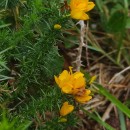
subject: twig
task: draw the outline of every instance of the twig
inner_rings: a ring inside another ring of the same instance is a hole
[[[105,112],[102,117],[103,122],[104,121],[110,117],[109,115],[114,106],[113,102],[112,104],[111,102],[110,104]]]
[[[77,24],[81,25],[80,26],[80,39],[79,48],[77,49],[78,51],[77,57],[75,63],[76,61],[76,71],[80,71],[80,67],[83,66],[82,63],[81,56],[82,58],[82,50],[84,46],[86,50],[86,56],[87,68],[89,71],[89,65],[90,67],[89,62],[89,57],[88,59],[89,56],[88,49],[87,36],[85,41],[84,42],[85,34],[88,30],[88,22],[87,24],[87,28],[83,20],[80,20]]]
[[[82,53],[82,49],[85,44],[84,43],[85,29],[85,24],[83,20],[80,20],[77,24],[81,25],[80,26],[80,41],[79,45],[78,52],[76,60],[76,71],[80,71],[80,68],[82,64],[80,63],[82,63],[81,59]]]
[[[89,60],[89,55],[88,46],[87,35],[86,36],[85,44],[86,52],[86,56],[87,66],[88,72],[90,67]],[[87,21],[86,34],[87,34],[89,28],[89,23]]]
[[[115,74],[111,80],[110,79],[109,84],[110,84],[119,76],[126,71],[130,69],[130,66],[129,66],[120,72]]]
[[[97,107],[106,103],[106,100],[102,101],[101,101],[89,106],[85,106],[84,109],[87,110],[94,108],[98,108]]]

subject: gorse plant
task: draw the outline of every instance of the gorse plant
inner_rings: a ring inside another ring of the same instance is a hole
[[[53,29],[53,24],[54,26],[55,21],[50,21],[48,20],[54,17],[59,17],[52,14],[59,15],[60,14],[55,14],[59,12],[59,11],[57,7],[53,10],[39,7],[40,6],[46,6],[39,2],[39,6],[37,7],[38,2],[34,1],[33,2],[29,2],[30,5],[26,5],[26,6],[30,6],[29,9],[27,7],[23,7],[23,10],[28,10],[27,15],[23,14],[23,18],[21,15],[21,22],[24,22],[23,23],[18,31],[9,30],[5,34],[9,36],[8,41],[6,40],[7,38],[6,36],[2,35],[1,40],[1,46],[2,46],[1,50],[2,50],[8,46],[13,48],[5,54],[9,56],[8,58],[11,63],[11,59],[14,65],[13,64],[13,68],[15,66],[20,74],[20,81],[21,79],[24,87],[25,87],[27,83],[30,84],[35,82],[40,83],[40,81],[44,80],[44,78],[40,78],[46,76],[49,78],[52,78],[54,74],[58,72],[58,68],[60,68],[62,61],[60,57],[58,56],[57,47],[55,47],[56,41],[56,36],[61,33]],[[53,64],[53,71],[51,71],[51,66],[54,62],[58,64],[57,65]],[[37,8],[42,8],[38,10]],[[22,85],[21,83],[18,84]],[[56,61],[57,58],[57,63]]]
[[[62,95],[60,93],[56,99],[58,91],[49,85],[52,85],[51,81],[54,75],[58,74],[61,70],[63,65],[63,61],[61,56],[59,56],[58,52],[58,48],[55,46],[60,37],[62,37],[62,33],[60,30],[56,30],[54,27],[55,24],[59,23],[62,28],[63,24],[65,29],[66,26],[67,28],[68,18],[63,16],[67,16],[67,11],[61,12],[59,4],[57,1],[52,1],[46,2],[39,0],[32,1],[4,1],[1,3],[1,7],[5,11],[1,11],[1,24],[0,41],[1,51],[5,50],[5,49],[9,48],[3,56],[8,60],[7,64],[10,69],[8,74],[13,80],[10,79],[6,85],[8,87],[13,87],[13,90],[8,92],[10,96],[6,96],[2,95],[3,100],[1,103],[2,107],[7,107],[11,109],[11,110],[15,109],[16,113],[19,113],[19,117],[22,119],[23,117],[29,120],[34,118],[34,127],[44,128],[45,127],[48,129],[54,127],[53,122],[54,124],[59,120],[59,116],[57,116],[57,120],[53,117],[57,115],[59,104],[62,104],[60,96]],[[51,115],[52,121],[46,121],[47,115],[47,110]],[[47,122],[48,126],[42,124],[43,120]],[[68,127],[69,124],[76,124],[71,122],[65,125],[64,127]],[[5,87],[4,83],[6,83],[7,79],[1,85],[1,87]],[[7,69],[7,67],[1,62],[3,68]],[[43,116],[44,117],[40,119],[39,116]],[[14,122],[11,127],[14,127]],[[55,97],[53,101],[52,97]],[[39,94],[42,95],[44,96],[39,96]],[[11,104],[7,102],[12,102]],[[56,112],[53,111],[56,109]]]
[[[16,127],[15,124],[17,124],[18,120],[19,119],[15,118],[11,121],[9,121],[9,120],[6,116],[5,112],[3,112],[2,119],[0,121],[0,129],[3,130],[26,130],[29,126],[29,125],[32,123],[28,121],[24,121],[23,123]]]
[[[46,2],[39,0],[32,1],[3,1],[0,6],[5,11],[1,11],[1,22],[0,41],[1,51],[5,50],[9,48],[3,55],[8,62],[7,63],[9,69],[7,75],[13,78],[13,80],[6,80],[9,78],[5,78],[5,82],[1,82],[1,88],[3,87],[4,90],[8,90],[8,86],[14,89],[6,92],[11,96],[4,96],[2,93],[1,98],[2,98],[1,105],[3,107],[7,107],[11,110],[15,109],[16,116],[19,116],[21,121],[25,118],[28,120],[34,120],[34,127],[42,128],[46,127],[48,129],[52,128],[54,125],[51,124],[56,120],[48,121],[46,119],[47,117],[46,112],[50,113],[53,117],[53,112],[55,109],[58,110],[59,101],[57,104],[57,100],[56,96],[58,92],[51,86],[53,81],[52,81],[54,74],[58,74],[61,70],[63,65],[63,61],[61,55],[60,57],[58,53],[58,49],[56,46],[57,41],[62,35],[61,31],[54,29],[54,25],[58,23],[62,26],[62,24],[67,27],[67,18],[62,15],[66,15],[66,12],[61,12],[59,7],[59,3],[56,1],[52,1]],[[1,76],[7,73],[2,72],[3,69],[7,69],[1,54]],[[41,124],[45,118],[48,126]],[[11,129],[13,129],[16,122],[12,124]],[[43,116],[43,119],[39,120],[39,116]],[[4,130],[5,126],[2,125]],[[53,101],[52,97],[55,97]],[[5,83],[8,82],[8,84]]]
[[[59,56],[58,52],[58,48],[55,46],[57,42],[58,36],[62,36],[60,31],[54,29],[54,25],[57,21],[61,24],[67,23],[67,19],[61,16],[59,9],[58,4],[53,1],[49,2],[44,3],[44,1],[38,0],[33,1],[18,1],[14,2],[10,1],[1,2],[1,6],[6,14],[8,14],[1,18],[1,26],[4,25],[9,24],[10,26],[1,28],[0,35],[0,50],[2,51],[9,48],[3,55],[7,61],[8,68],[10,68],[10,71],[1,73],[13,78],[13,80],[6,80],[9,78],[6,78],[5,82],[1,82],[1,87],[4,87],[6,82],[9,82],[6,86],[14,88],[11,94],[11,98],[3,95],[1,98],[4,100],[0,104],[4,107],[8,107],[13,110],[14,108],[18,112],[21,108],[22,105],[22,109],[26,109],[26,104],[29,109],[28,113],[23,114],[26,118],[26,119],[30,120],[29,116],[30,110],[33,112],[30,116],[34,117],[38,116],[36,111],[40,108],[36,106],[32,107],[32,106],[35,101],[34,94],[38,104],[38,106],[41,105],[40,109],[43,110],[43,108],[40,101],[44,101],[44,96],[49,98],[46,93],[43,97],[39,96],[39,93],[41,93],[41,90],[47,93],[53,87],[49,87],[49,85],[52,85],[52,81],[54,74],[58,74],[62,68],[63,61],[61,56]],[[6,70],[7,68],[3,61],[2,54],[1,57],[1,72],[3,68]],[[50,108],[48,106],[48,111],[54,107],[51,106],[54,102],[50,103]],[[47,106],[48,102],[48,99],[46,99],[46,102],[42,102],[42,104],[46,103]],[[7,102],[12,102],[13,105]],[[10,14],[12,10],[14,13]],[[49,95],[51,96],[52,91]],[[21,115],[21,120],[23,118]],[[22,104],[19,106],[18,104]],[[3,16],[3,14],[0,15]],[[11,73],[14,72],[14,74]],[[7,92],[10,93],[10,91]]]
[[[94,105],[90,106],[92,102],[98,101],[98,97],[103,96],[116,106],[119,108],[120,118],[125,123],[123,113],[128,117],[130,116],[130,112],[127,106],[122,104],[120,101],[113,96],[101,85],[94,83],[97,78],[98,80],[98,75],[91,76],[91,65],[92,60],[89,56],[89,50],[105,57],[121,68],[123,68],[130,63],[129,57],[124,55],[130,50],[124,43],[124,39],[127,35],[126,28],[130,26],[127,24],[128,18],[128,3],[124,0],[124,4],[121,0],[116,7],[116,0],[112,1],[102,0],[93,2],[88,0],[51,0],[47,1],[43,0],[4,0],[0,2],[0,110],[0,130],[62,130],[79,128],[84,126],[83,119],[87,119],[85,115],[95,120],[107,129],[111,130],[115,129],[113,127],[103,121],[96,110],[92,109]],[[101,28],[107,35],[112,37],[112,39],[105,39],[102,46],[98,43],[94,35],[91,31],[94,31],[98,28],[93,28],[93,23],[95,26],[95,22],[97,27]],[[94,20],[96,14],[90,12],[94,7],[98,17],[97,24]],[[105,45],[108,41],[116,44],[112,46]],[[121,20],[121,23],[116,21],[116,19]],[[92,30],[89,31],[89,23]],[[72,55],[72,61],[68,58]],[[108,7],[112,4],[114,8]],[[109,13],[106,15],[106,8]],[[124,56],[124,61],[120,60]],[[124,123],[121,126],[125,128]],[[124,6],[126,10],[122,10]],[[87,73],[85,69],[85,68],[87,68]],[[87,124],[89,124],[90,118]]]

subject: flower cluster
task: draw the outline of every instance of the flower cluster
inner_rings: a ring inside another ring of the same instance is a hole
[[[73,73],[72,71],[72,67],[69,67],[69,71],[65,70],[59,75],[59,77],[54,76],[55,78],[55,80],[58,85],[63,93],[67,94],[71,94],[77,102],[81,103],[85,103],[91,99],[92,97],[90,95],[91,91],[85,88],[86,86],[86,82],[84,76],[84,74],[80,72],[77,72]]]
[[[95,5],[93,2],[89,2],[89,0],[71,0],[70,2],[71,16],[73,19],[81,20],[85,20],[89,19],[89,16],[85,13],[93,9]]]

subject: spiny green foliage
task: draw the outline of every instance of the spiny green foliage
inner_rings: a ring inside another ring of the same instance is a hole
[[[0,129],[3,130],[26,130],[29,126],[29,125],[32,123],[28,121],[24,121],[24,123],[20,124],[18,124],[20,125],[16,127],[15,124],[18,123],[18,118],[13,118],[13,120],[11,121],[6,117],[5,110],[2,114],[2,118],[0,120]]]
[[[4,0],[0,5],[3,10],[0,15],[0,25],[1,29],[0,34],[0,51],[7,50],[5,49],[9,48],[3,55],[7,62],[6,64],[2,61],[3,57],[1,55],[1,61],[2,69],[9,68],[8,72],[2,73],[12,77],[13,80],[6,80],[6,79],[2,82],[0,87],[7,91],[7,95],[1,94],[1,106],[6,107],[14,111],[10,115],[12,120],[10,124],[6,119],[6,125],[10,126],[6,129],[11,129],[13,130],[14,126],[18,127],[18,124],[24,120],[33,121],[33,125],[29,128],[48,129],[57,129],[59,126],[59,129],[64,129],[71,125],[75,125],[75,121],[72,123],[66,123],[62,126],[60,122],[58,127],[57,124],[59,116],[58,112],[61,104],[61,94],[56,91],[54,87],[49,87],[53,82],[53,76],[58,74],[61,70],[63,65],[63,61],[62,57],[58,54],[57,41],[62,35],[61,30],[54,30],[54,25],[57,23],[65,26],[66,28],[68,19],[63,16],[67,13],[65,12],[61,13],[59,5],[60,5],[59,1],[50,0],[52,1],[35,0],[21,1],[23,0],[8,1]],[[53,110],[57,110],[52,119],[52,120],[46,121],[47,116],[46,112],[48,111],[53,115]],[[19,118],[16,123],[13,119],[14,115]],[[38,114],[44,117],[41,121],[39,116],[38,118]],[[45,120],[47,124],[43,123]],[[11,74],[13,70],[14,74]]]
[[[41,86],[45,84],[44,83],[49,81],[48,78],[52,78],[54,74],[57,74],[61,69],[62,64],[62,60],[60,56],[58,54],[58,48],[54,45],[56,45],[56,39],[61,35],[60,32],[53,29],[54,24],[58,22],[62,22],[63,23],[67,21],[63,18],[64,17],[59,16],[59,9],[57,5],[48,3],[49,5],[39,0],[37,1],[28,1],[28,4],[24,4],[28,7],[23,7],[22,10],[28,12],[24,14],[21,14],[20,19],[21,20],[18,24],[19,28],[18,31],[13,30],[8,28],[6,30],[6,28],[1,31],[0,37],[1,41],[0,46],[1,44],[1,50],[5,49],[8,47],[12,47],[12,49],[5,53],[5,57],[7,57],[9,62],[16,62],[13,66],[17,69],[20,76],[18,82],[19,80],[19,85],[25,88],[31,85],[31,84],[35,85],[40,84]],[[11,18],[9,22],[13,22],[11,20]],[[2,21],[6,23],[6,20]],[[50,6],[50,8],[46,7]]]
[[[57,45],[56,47],[57,42],[60,43],[64,40],[68,47],[73,46],[74,45],[68,45],[68,42],[72,41],[75,45],[79,39],[72,35],[73,39],[71,41],[71,36],[64,39],[63,35],[61,30],[55,30],[54,27],[55,24],[60,24],[63,28],[67,29],[68,28],[78,32],[73,22],[66,17],[67,12],[66,10],[62,11],[61,8],[63,0],[47,0],[49,1],[41,0],[4,0],[0,2],[0,80],[3,80],[0,83],[0,104],[1,108],[7,108],[10,112],[8,116],[2,116],[2,109],[1,114],[0,129],[4,130],[5,128],[13,130],[14,128],[19,130],[26,129],[29,125],[28,129],[49,130],[62,130],[76,126],[77,121],[77,117],[72,112],[68,117],[68,121],[63,123],[59,122],[59,110],[63,102],[67,100],[66,96],[61,93],[59,89],[52,85],[54,84],[53,76],[59,74],[62,68],[63,64],[63,58],[59,55]],[[101,46],[89,37],[91,45],[89,47],[90,49],[102,54],[114,63],[118,65],[123,68],[124,67],[124,63],[128,65],[130,64],[130,57],[128,56],[129,48],[123,44],[123,39],[128,35],[124,29],[129,28],[129,19],[127,16],[127,2],[120,0],[95,0],[97,4],[97,9],[99,12],[98,19],[95,26],[98,26],[107,34],[114,37],[115,39],[110,38],[106,38],[102,43],[107,45]],[[115,52],[110,55],[106,54],[114,50]],[[122,64],[121,57],[122,57],[126,60]],[[65,30],[63,31],[67,34],[70,32]],[[117,22],[117,18],[121,22]],[[26,123],[25,120],[29,120]],[[32,124],[29,124],[31,120]],[[71,103],[71,96],[70,101]]]
[[[0,81],[2,81],[8,79],[10,77],[8,77],[5,75],[4,74],[6,73],[4,72],[10,69],[6,66],[6,62],[2,54],[0,56]]]
[[[67,96],[62,94],[60,90],[55,86],[50,86],[44,91],[42,90],[40,94],[39,92],[40,97],[31,97],[28,101],[26,100],[24,104],[20,106],[19,111],[19,115],[21,118],[23,117],[29,120],[31,117],[31,120],[33,120],[34,127],[37,127],[38,124],[38,128],[42,130],[43,129],[47,130],[54,129],[52,130],[60,129],[58,130],[65,129],[68,127],[75,126],[77,121],[77,119],[74,114],[71,114],[67,117],[68,121],[63,123],[59,122],[59,116],[60,118],[59,111],[59,110],[63,102],[67,101]],[[62,100],[61,98],[62,96]]]

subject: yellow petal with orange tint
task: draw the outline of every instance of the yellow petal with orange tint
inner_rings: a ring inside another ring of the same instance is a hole
[[[72,10],[71,13],[71,17],[74,19],[81,20],[85,20],[89,19],[89,17],[84,11],[80,11],[75,9],[76,10]]]
[[[89,18],[89,16],[85,13],[87,12],[94,8],[95,4],[93,2],[89,2],[89,0],[70,0],[70,6],[71,12],[71,16],[73,19],[82,20],[88,20]]]
[[[84,74],[80,72],[77,72],[73,73],[72,71],[72,67],[69,67],[69,69],[70,71],[65,70],[61,73],[59,77],[55,76],[54,77],[57,84],[60,88],[62,92],[67,94],[71,94],[76,95],[74,94],[78,93],[78,91],[82,91],[83,87],[85,90],[86,82],[86,81],[84,77]]]
[[[63,92],[67,94],[72,94],[73,90],[73,86],[70,84],[66,84],[61,88],[62,92]]]
[[[91,99],[93,97],[88,95],[92,92],[91,91],[86,89],[86,92],[82,95],[81,96],[77,95],[74,96],[76,101],[80,103],[85,103]]]
[[[75,100],[80,103],[84,103],[83,104],[90,100],[91,98],[92,100],[92,96],[75,96]]]
[[[79,72],[75,72],[73,75],[75,79],[79,79],[77,78],[82,77],[85,75],[83,73]]]
[[[76,80],[75,81],[73,84],[74,84],[74,88],[81,88],[86,86],[86,82],[84,77],[81,77]]]
[[[60,80],[62,80],[66,79],[67,76],[68,78],[69,74],[67,70],[65,70],[60,74],[59,79]]]
[[[71,0],[70,2],[70,6],[71,10],[76,9],[78,9],[83,10],[87,8],[88,0]]]
[[[87,12],[93,9],[95,5],[93,2],[88,2],[88,5],[85,11],[86,12]]]
[[[65,116],[72,112],[74,110],[74,106],[73,105],[69,105],[69,103],[68,102],[64,102],[60,110],[60,114],[61,116]]]

